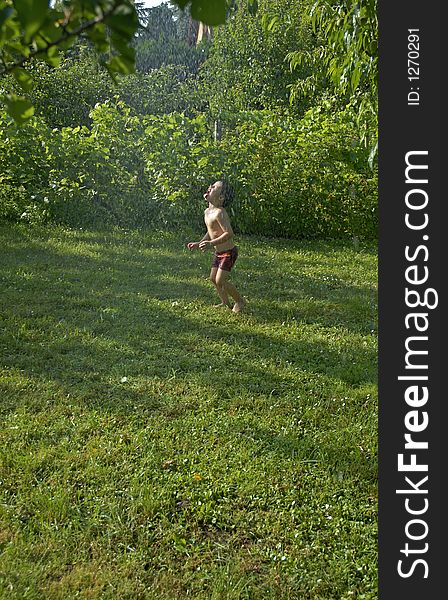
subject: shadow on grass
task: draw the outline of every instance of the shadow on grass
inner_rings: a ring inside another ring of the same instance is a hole
[[[377,478],[377,464],[370,454],[364,451],[358,446],[352,445],[351,440],[338,440],[334,442],[327,440],[319,444],[312,438],[306,435],[295,435],[291,434],[281,435],[273,433],[269,430],[252,424],[250,428],[250,436],[257,444],[261,444],[260,452],[271,452],[293,460],[301,464],[327,464],[330,468],[332,474],[337,478],[363,479],[375,482]],[[348,447],[344,453],[341,449],[344,445]]]
[[[234,282],[244,295],[249,297],[251,314],[261,322],[275,324],[292,319],[308,323],[316,323],[325,327],[343,327],[358,333],[369,333],[376,329],[377,297],[375,286],[349,284],[336,274],[339,267],[334,260],[342,250],[336,252],[326,243],[296,242],[280,240],[289,252],[286,256],[282,256],[276,240],[262,242],[258,248],[252,242],[246,253],[242,251],[233,276]],[[210,271],[211,254],[189,253],[185,247],[185,240],[170,234],[164,234],[161,238],[119,234],[111,235],[76,232],[76,239],[68,239],[61,249],[54,243],[50,246],[47,240],[39,243],[30,235],[23,248],[37,250],[36,256],[44,263],[52,251],[61,268],[66,268],[57,283],[52,276],[48,281],[49,286],[62,282],[66,289],[74,288],[75,294],[79,289],[78,271],[85,270],[85,276],[93,272],[99,277],[94,286],[101,292],[109,292],[112,285],[118,291],[133,293],[148,291],[154,298],[178,300],[185,302],[201,301],[204,296],[214,303],[217,299],[210,285],[204,286]],[[342,267],[350,271],[353,263],[368,259],[376,260],[373,254],[357,254],[350,251]],[[67,244],[80,243],[76,253],[68,250]],[[313,276],[307,275],[305,271],[311,268],[316,272]],[[295,247],[300,251],[296,255],[292,254]],[[65,290],[59,286],[61,294]]]
[[[217,301],[208,278],[210,256],[189,253],[174,235],[153,236],[72,232],[49,233],[38,236],[26,230],[9,233],[9,254],[1,270],[8,308],[5,312],[5,345],[10,348],[3,365],[44,382],[50,379],[78,398],[125,414],[137,405],[152,410],[160,410],[167,397],[163,387],[155,389],[152,380],[176,380],[182,389],[186,382],[193,381],[196,389],[225,398],[232,394],[254,394],[291,393],[299,381],[308,374],[323,376],[328,386],[344,383],[355,386],[376,383],[376,351],[371,347],[363,345],[360,335],[367,330],[364,318],[374,319],[374,308],[366,309],[373,301],[375,294],[371,288],[347,285],[333,274],[328,282],[314,281],[312,277],[286,270],[293,279],[282,278],[281,257],[274,246],[271,268],[254,260],[241,269],[256,278],[248,287],[253,300],[248,316],[214,312],[208,305]],[[331,343],[322,329],[313,336],[301,334],[300,328],[288,333],[282,329],[282,323],[294,319],[318,326],[346,330],[355,336],[342,344]],[[120,385],[123,377],[137,381],[136,387]]]

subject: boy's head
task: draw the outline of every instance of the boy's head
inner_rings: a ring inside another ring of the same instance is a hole
[[[224,207],[228,206],[231,201],[233,197],[233,190],[227,180],[223,179],[224,180],[219,180],[209,186],[209,187],[204,195],[204,199],[215,206],[220,206]]]

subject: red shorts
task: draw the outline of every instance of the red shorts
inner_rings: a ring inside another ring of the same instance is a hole
[[[212,268],[219,268],[226,271],[230,272],[235,263],[238,256],[238,249],[235,245],[232,249],[221,252],[215,252],[213,257]]]

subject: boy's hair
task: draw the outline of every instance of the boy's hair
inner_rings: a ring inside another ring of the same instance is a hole
[[[221,193],[222,193],[224,197],[223,206],[224,207],[228,206],[232,201],[234,197],[234,191],[228,180],[224,179],[222,179],[222,189]]]

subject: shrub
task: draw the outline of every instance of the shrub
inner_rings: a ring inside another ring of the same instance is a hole
[[[204,113],[192,118],[177,112],[166,115],[138,116],[123,101],[108,101],[96,106],[90,113],[91,125],[50,129],[39,117],[20,128],[1,117],[0,151],[2,155],[0,213],[3,218],[19,218],[24,213],[33,217],[29,220],[45,219],[77,226],[117,225],[131,227],[154,225],[169,227],[184,225],[203,227],[203,191],[211,181],[227,176],[236,188],[235,200],[229,209],[235,229],[240,232],[285,237],[352,237],[376,238],[377,232],[377,174],[368,168],[368,151],[361,143],[350,112],[329,113],[322,109],[312,109],[301,119],[273,111],[244,112],[223,120],[223,134],[220,141],[214,142],[211,123]]]

